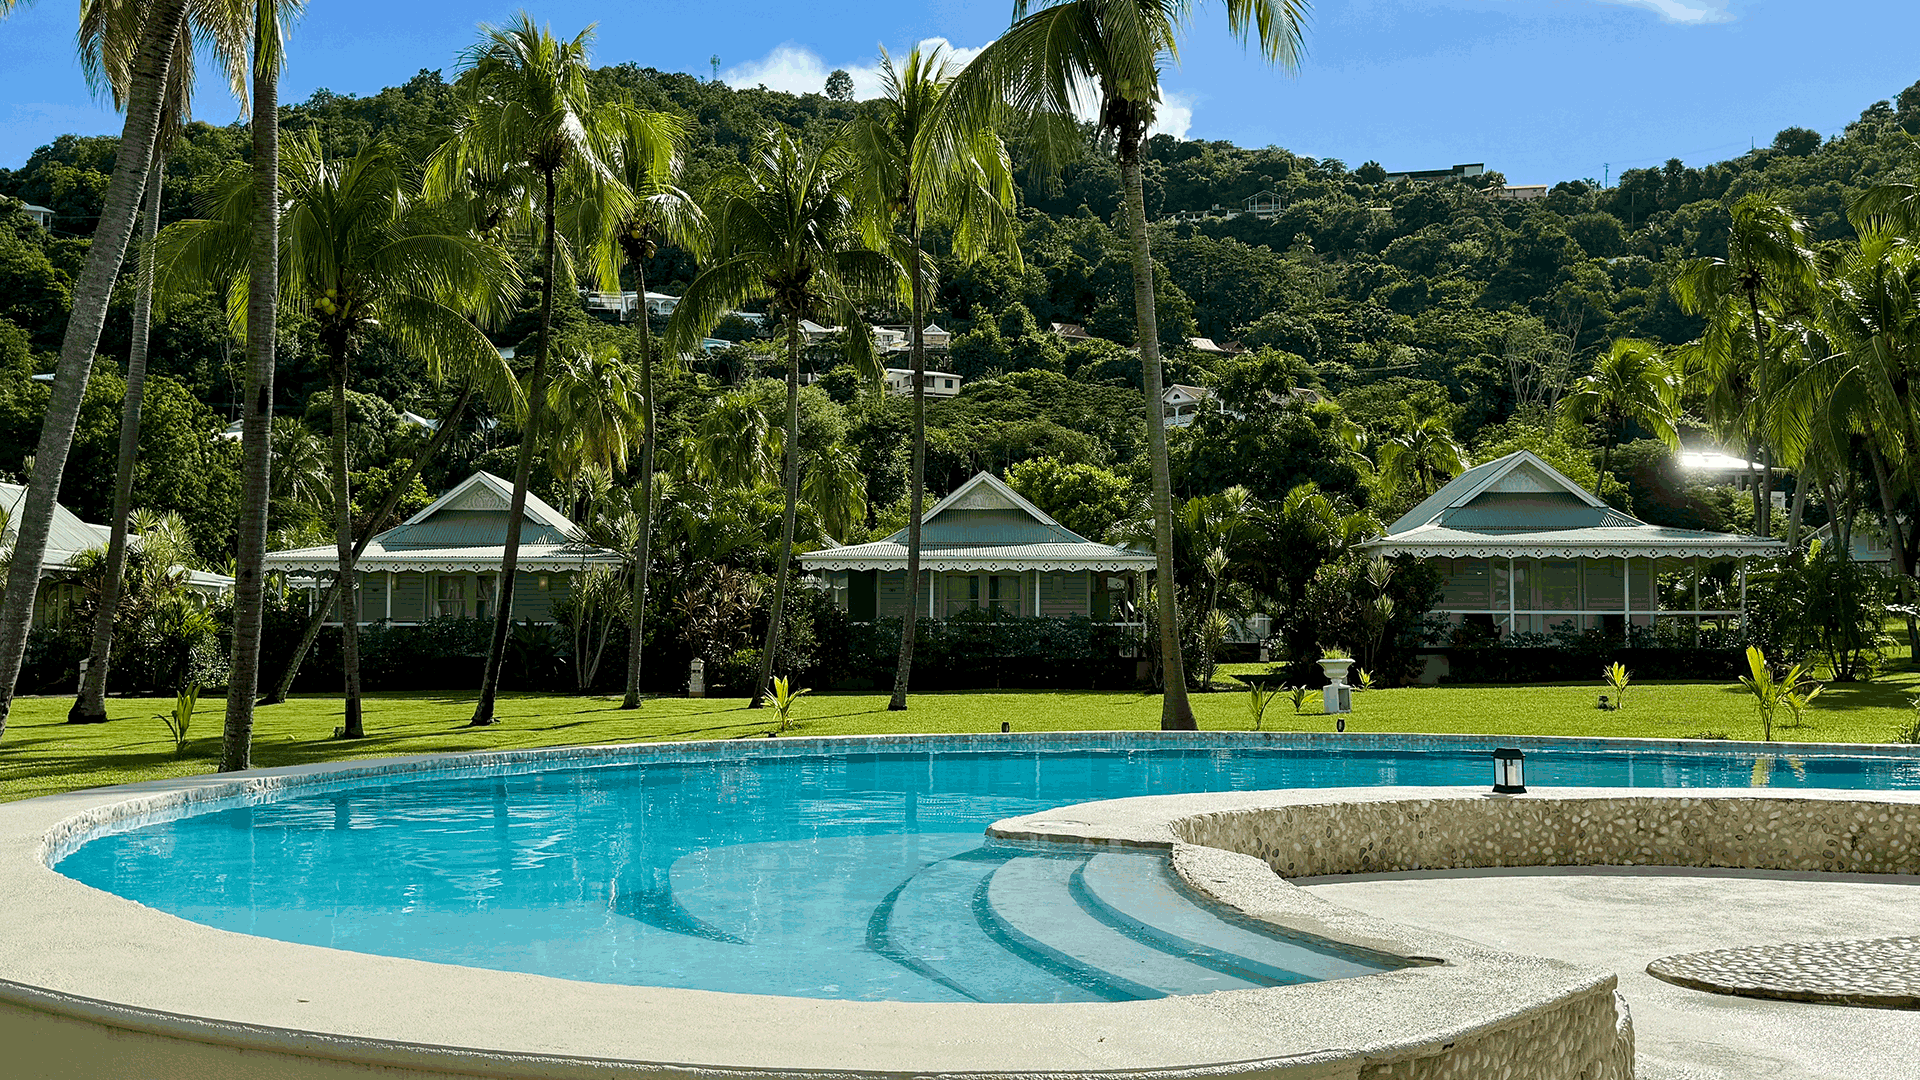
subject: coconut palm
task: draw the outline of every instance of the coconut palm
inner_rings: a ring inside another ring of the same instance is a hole
[[[786,433],[783,442],[785,506],[770,617],[751,706],[760,707],[780,639],[800,487],[799,405],[800,321],[817,317],[846,326],[849,355],[872,383],[880,377],[869,328],[859,317],[860,302],[887,302],[899,296],[900,265],[890,255],[867,246],[871,229],[858,198],[861,183],[854,162],[839,147],[807,145],[782,129],[763,134],[744,162],[717,180],[708,214],[712,229],[711,255],[675,309],[668,340],[683,349],[703,335],[723,315],[749,300],[765,300],[786,329],[788,352]]]
[[[980,52],[953,85],[959,122],[944,127],[939,139],[950,142],[1009,106],[1017,115],[1060,118],[1091,108],[1100,133],[1111,140],[1117,157],[1132,249],[1137,341],[1142,365],[1151,470],[1158,590],[1165,600],[1157,609],[1162,658],[1167,674],[1161,727],[1192,731],[1196,726],[1185,689],[1173,585],[1172,493],[1161,398],[1163,391],[1159,336],[1154,304],[1152,259],[1146,230],[1142,150],[1160,99],[1159,74],[1164,61],[1177,61],[1180,32],[1197,5],[1191,0],[1061,0],[1037,4],[1016,0],[1013,27]],[[1291,70],[1299,56],[1307,0],[1224,0],[1229,30],[1242,41],[1252,39],[1263,57]],[[1035,149],[1043,158],[1056,157],[1040,139]]]
[[[1818,321],[1824,346],[1811,350],[1815,359],[1784,385],[1773,404],[1775,415],[1794,421],[1787,449],[1822,448],[1835,455],[1857,438],[1865,453],[1889,532],[1893,535],[1892,557],[1903,600],[1912,603],[1912,569],[1899,510],[1900,499],[1920,497],[1920,351],[1920,255],[1905,238],[1892,232],[1868,232],[1857,247],[1838,261],[1825,287]],[[1920,640],[1920,628],[1909,618],[1909,637]]]
[[[1671,447],[1679,447],[1675,419],[1680,382],[1656,343],[1624,338],[1614,341],[1607,352],[1597,359],[1591,372],[1575,382],[1560,404],[1565,416],[1574,423],[1598,422],[1603,430],[1601,473],[1603,480],[1609,473],[1610,457],[1628,421],[1635,422]]]
[[[429,165],[430,188],[437,194],[452,195],[479,179],[491,194],[503,189],[524,193],[520,198],[493,200],[497,212],[538,229],[542,271],[539,332],[526,386],[527,413],[517,460],[496,599],[495,623],[472,725],[495,723],[495,704],[510,625],[522,527],[534,453],[545,435],[548,370],[552,348],[554,292],[563,268],[558,223],[562,194],[574,205],[589,199],[606,201],[595,216],[602,220],[619,217],[621,195],[612,169],[615,127],[625,110],[594,101],[590,86],[589,47],[594,37],[591,25],[570,40],[561,41],[522,12],[506,27],[483,25],[481,39],[463,54],[458,88],[466,107],[451,139],[435,153]],[[609,251],[596,267],[602,282],[616,287]],[[571,281],[573,259],[568,256],[566,273]]]
[[[1689,261],[1673,284],[1673,292],[1686,312],[1705,316],[1708,324],[1693,354],[1714,390],[1709,410],[1737,426],[1758,449],[1763,472],[1755,494],[1756,527],[1761,535],[1770,535],[1773,439],[1764,422],[1764,413],[1749,406],[1769,401],[1773,324],[1767,312],[1782,313],[1803,307],[1817,280],[1817,267],[1804,224],[1792,211],[1759,195],[1747,195],[1734,204],[1727,257]],[[1753,351],[1742,356],[1748,337]]]
[[[148,0],[144,3],[83,8],[83,21],[103,15],[102,32],[117,44],[100,52],[122,66],[126,117],[98,224],[71,292],[71,306],[48,407],[34,457],[36,466],[21,508],[4,597],[0,602],[0,732],[3,736],[25,647],[57,496],[114,285],[133,234],[161,126],[173,62],[180,52],[194,0]],[[0,0],[0,18],[25,5],[21,0]],[[233,41],[228,37],[218,51],[229,56]]]
[[[1455,438],[1448,422],[1443,417],[1428,415],[1413,420],[1405,433],[1385,440],[1379,450],[1381,476],[1395,492],[1411,486],[1420,499],[1430,495],[1444,482],[1459,474],[1465,468],[1466,452]]]
[[[707,225],[699,205],[678,186],[688,132],[685,122],[669,114],[629,108],[616,125],[612,159],[616,183],[631,196],[624,215],[613,223],[617,248],[631,271],[640,305],[634,324],[639,346],[641,419],[638,491],[635,502],[638,519],[632,558],[636,571],[632,581],[628,621],[630,633],[623,709],[639,708],[646,599],[650,572],[656,436],[653,380],[654,347],[645,304],[647,289],[646,264],[661,243],[680,248],[699,258],[706,252]],[[583,207],[595,211],[604,204],[599,200],[588,200]]]
[[[224,719],[220,771],[238,771],[250,767],[251,740],[264,612],[266,554],[271,483],[270,429],[275,376],[279,259],[280,170],[277,90],[288,21],[297,13],[300,0],[256,0],[253,6],[252,125],[253,212],[245,306],[247,367],[241,417],[243,450],[227,704]]]
[[[630,446],[641,440],[645,413],[639,365],[629,362],[618,349],[602,342],[558,351],[548,385],[547,408],[555,433],[551,446],[554,475],[563,487],[569,487],[587,469],[609,472],[627,467]]]
[[[91,647],[80,691],[68,715],[69,723],[99,723],[107,720],[104,698],[117,620],[114,614],[127,562],[128,522],[141,419],[153,303],[154,241],[159,227],[160,203],[166,157],[191,113],[191,93],[194,81],[193,36],[184,32],[175,38],[175,52],[169,66],[167,90],[143,200],[136,283],[108,543],[102,558],[102,596],[95,615]],[[137,46],[139,6],[92,0],[81,7],[81,64],[94,91],[109,90],[116,106],[124,108],[131,84],[132,47]],[[225,68],[236,80],[244,70],[244,37],[227,17],[215,33],[201,35],[222,51]],[[244,80],[234,90],[244,100]],[[214,15],[231,16],[223,8]]]
[[[495,401],[512,403],[517,386],[498,351],[472,320],[502,317],[519,290],[518,275],[507,253],[466,232],[448,231],[432,210],[416,199],[403,157],[387,143],[371,143],[345,162],[328,161],[314,132],[291,142],[282,160],[284,190],[279,283],[285,300],[307,310],[327,361],[332,389],[332,431],[329,481],[340,582],[354,581],[354,540],[349,483],[347,392],[356,360],[369,336],[378,335],[399,352],[420,362],[435,382],[452,372],[483,387]],[[177,223],[164,233],[160,244],[173,276],[200,283],[241,271],[233,257],[254,225],[247,184],[234,183],[209,218]],[[342,631],[345,738],[363,737],[355,589],[337,588]]]
[[[732,488],[753,488],[776,477],[783,440],[783,429],[774,426],[760,397],[749,390],[735,390],[722,394],[699,422],[684,456],[689,474],[706,483]]]
[[[941,45],[924,54],[915,46],[898,70],[884,49],[881,58],[882,95],[850,129],[850,143],[866,185],[869,204],[886,208],[889,228],[903,232],[908,253],[905,260],[911,279],[911,356],[913,407],[906,574],[910,592],[919,587],[926,459],[924,333],[930,288],[922,253],[923,231],[930,224],[950,227],[953,256],[968,261],[995,249],[1008,252],[1016,266],[1020,263],[1011,168],[1005,147],[991,124],[971,125],[960,138],[938,138],[948,104],[946,92],[956,71]],[[905,710],[918,620],[903,619],[899,657],[889,710]]]

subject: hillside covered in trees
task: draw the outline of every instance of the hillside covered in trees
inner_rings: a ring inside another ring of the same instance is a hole
[[[1204,533],[1211,500],[1251,499],[1276,506],[1311,493],[1333,518],[1388,521],[1466,463],[1524,446],[1648,521],[1710,529],[1754,528],[1754,507],[1724,491],[1690,487],[1633,421],[1574,423],[1553,407],[1614,343],[1627,337],[1675,347],[1699,337],[1705,324],[1681,310],[1673,286],[1690,259],[1726,256],[1736,201],[1760,193],[1798,213],[1816,246],[1851,240],[1848,207],[1867,188],[1914,176],[1919,83],[1827,139],[1800,127],[1733,161],[1629,170],[1611,188],[1573,179],[1530,201],[1503,197],[1498,172],[1455,182],[1390,182],[1382,167],[1159,135],[1148,142],[1145,173],[1168,381],[1208,387],[1226,407],[1172,433],[1173,486]],[[1022,189],[1019,252],[962,265],[936,230],[927,236],[938,270],[931,317],[955,337],[935,366],[965,376],[964,392],[930,407],[928,485],[936,498],[982,468],[1001,474],[1072,528],[1092,537],[1140,532],[1146,484],[1141,370],[1133,346],[1133,287],[1113,157],[1092,144],[1060,174]],[[714,333],[737,344],[693,354],[657,390],[664,497],[660,559],[765,574],[780,518],[772,440],[783,401],[775,346],[745,320],[728,319]],[[0,176],[0,194],[53,209],[52,230],[0,208],[0,473],[27,474],[45,400],[67,302],[113,166],[116,139],[65,136]],[[234,415],[244,363],[223,294],[167,295],[157,313],[135,506],[182,515],[201,563],[219,568],[232,560],[239,446],[215,436]],[[804,546],[882,536],[905,521],[909,403],[865,387],[827,341],[808,348],[814,382],[803,395]],[[825,142],[864,107],[840,97],[742,89],[627,64],[597,69],[595,94],[686,116],[693,134],[683,183],[696,194],[775,124]],[[311,313],[283,307],[276,389],[274,547],[329,542],[324,464],[328,377]],[[379,140],[420,164],[452,134],[459,102],[441,71],[428,70],[366,99],[321,92],[282,110],[283,135],[342,159]],[[443,416],[448,396],[374,334],[355,364],[350,430],[354,507],[365,523],[426,434],[405,416]],[[112,368],[126,352],[132,269],[114,303],[61,497],[83,519],[107,517],[121,392]],[[166,160],[162,225],[194,217],[249,154],[246,128],[192,124]],[[519,437],[512,420],[475,408],[455,441],[398,502],[401,517],[477,467],[508,474]],[[558,446],[542,450],[535,490],[583,520],[622,478],[585,467]],[[1306,585],[1277,528],[1236,558],[1228,593],[1299,596]],[[573,344],[623,347],[633,330],[565,304],[560,333]],[[692,254],[663,245],[645,261],[647,289],[679,295],[698,269]],[[499,346],[518,347],[536,330],[532,287],[520,312],[490,332]],[[657,602],[695,606],[727,580],[691,581]],[[1204,214],[1267,192],[1276,213]],[[1698,436],[1712,407],[1700,390],[1682,402]],[[1809,526],[1840,510],[1828,500],[1805,509]],[[723,457],[746,464],[723,477],[700,464]],[[905,323],[905,311],[871,310],[872,323]],[[522,244],[523,272],[536,281],[536,251]],[[1084,327],[1086,338],[1061,337],[1053,324]]]

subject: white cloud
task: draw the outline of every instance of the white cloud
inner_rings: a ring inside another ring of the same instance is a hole
[[[798,94],[822,92],[828,75],[835,69],[845,69],[853,79],[855,98],[863,100],[878,96],[881,84],[878,51],[862,60],[830,65],[811,49],[789,41],[775,47],[767,56],[726,69],[721,74],[721,81],[736,87],[764,86],[770,89]],[[944,38],[928,38],[918,43],[924,54],[937,46],[945,46],[944,56],[957,68],[964,65],[980,52],[980,47],[956,47]],[[892,52],[896,65],[901,63],[906,49]]]
[[[723,70],[720,80],[734,87],[764,86],[768,89],[798,94],[821,92],[832,69],[845,69],[853,79],[855,99],[866,100],[879,95],[881,85],[878,52],[864,61],[846,62],[830,66],[817,52],[791,41],[777,46],[764,57]],[[1165,89],[1149,134],[1166,133],[1183,140],[1192,124],[1195,99],[1194,95]],[[946,38],[923,39],[918,44],[924,54],[939,45],[955,70],[967,64],[985,47],[955,47]],[[1082,119],[1093,120],[1100,100],[1096,91],[1081,96]],[[896,66],[903,61],[904,49],[892,53]],[[1676,0],[1654,0],[1662,3]]]
[[[1193,95],[1178,91],[1162,89],[1162,100],[1156,111],[1156,119],[1149,129],[1148,135],[1165,133],[1184,141],[1192,124],[1195,99]]]
[[[1604,2],[1634,6],[1654,11],[1667,21],[1686,24],[1706,24],[1732,21],[1734,17],[1728,10],[1729,0],[1604,0]]]

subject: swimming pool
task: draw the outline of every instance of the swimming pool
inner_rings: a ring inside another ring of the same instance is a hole
[[[982,841],[982,830],[995,820],[1077,802],[1144,794],[1300,787],[1487,784],[1492,740],[1143,733],[1001,738],[808,740],[634,749],[632,759],[548,760],[468,774],[398,775],[252,796],[172,819],[124,824],[65,853],[55,868],[71,878],[210,927],[331,948],[600,982],[846,999],[1040,1001],[1116,1000],[1342,977],[1399,966],[1398,960],[1239,921],[1186,894],[1158,856],[1093,851],[1064,854]],[[1525,741],[1533,786],[1920,788],[1920,760],[1911,755]]]

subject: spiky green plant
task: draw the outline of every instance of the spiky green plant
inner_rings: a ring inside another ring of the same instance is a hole
[[[178,691],[173,711],[156,715],[167,727],[175,743],[176,756],[184,756],[200,689],[197,684],[187,683]]]
[[[1257,683],[1249,684],[1248,708],[1253,730],[1262,730],[1264,714],[1271,702],[1280,692],[1281,688],[1265,689]]]
[[[793,708],[799,698],[809,692],[806,688],[794,687],[787,677],[777,676],[771,680],[769,696],[774,718],[782,732],[791,729],[797,724],[792,715]]]
[[[1624,694],[1630,682],[1630,674],[1625,665],[1619,662],[1614,662],[1603,668],[1603,677],[1613,692],[1613,708],[1617,710],[1624,705]]]

